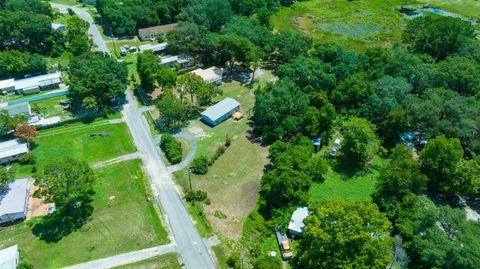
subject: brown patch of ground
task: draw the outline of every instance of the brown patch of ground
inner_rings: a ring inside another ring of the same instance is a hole
[[[161,96],[163,92],[161,88],[157,88],[152,92],[147,94],[150,99],[150,100],[155,101]]]
[[[48,214],[48,207],[52,204],[50,203],[45,203],[43,199],[33,197],[34,192],[38,189],[38,187],[34,185],[32,180],[30,180],[29,183],[29,198],[28,202],[27,215],[26,219],[28,220],[32,218],[33,217],[44,216]]]

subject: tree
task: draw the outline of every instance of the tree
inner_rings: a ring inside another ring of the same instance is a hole
[[[442,78],[441,85],[449,88],[456,91],[461,94],[469,96],[476,95],[480,92],[480,67],[479,63],[471,59],[464,57],[456,57],[452,56],[445,59],[445,60],[438,64],[439,72],[439,77]]]
[[[344,140],[342,143],[340,151],[341,151],[343,160],[349,164],[355,166],[363,166],[370,157],[371,159],[378,149],[378,140],[375,134],[375,126],[365,119],[354,117],[344,122],[342,126],[342,132]]]
[[[177,79],[177,74],[175,70],[171,68],[162,68],[157,72],[157,76],[156,76],[158,84],[163,87],[173,87],[176,85]]]
[[[410,117],[407,111],[401,108],[399,108],[394,110],[390,111],[383,121],[380,127],[380,132],[383,139],[383,144],[386,148],[390,149],[394,147],[400,140],[400,135],[409,129],[410,125]]]
[[[307,95],[301,91],[289,80],[284,79],[274,84],[270,83],[256,92],[255,99],[255,103],[252,120],[255,132],[261,134],[265,140],[272,141],[291,136],[299,132],[302,125],[302,119],[307,111],[309,101]]]
[[[160,121],[163,126],[168,129],[175,129],[180,128],[184,124],[186,119],[185,108],[169,90],[164,95],[156,104],[160,114]]]
[[[69,18],[66,23],[66,30],[67,28],[66,37],[68,42],[68,46],[73,55],[79,55],[90,50],[91,46],[87,33],[89,28],[89,24],[78,16],[74,15]]]
[[[27,142],[27,146],[29,146],[31,141],[38,135],[38,133],[35,126],[26,124],[22,124],[17,127],[15,131],[15,136],[21,140],[25,142]]]
[[[325,174],[328,172],[329,168],[327,161],[323,158],[319,156],[314,156],[310,161],[310,167],[311,167],[308,171],[308,172],[312,178],[313,181],[318,182],[322,182],[325,178]]]
[[[206,87],[201,87],[198,93],[197,94],[197,99],[200,105],[209,105],[212,103],[212,99],[219,95],[223,94],[223,92],[217,85],[211,84],[207,84]]]
[[[91,198],[94,193],[93,187],[95,180],[95,175],[91,168],[84,162],[78,161],[69,157],[62,157],[64,158],[47,163],[44,168],[43,174],[37,178],[34,183],[38,188],[34,195],[37,197],[43,197],[47,203],[55,203],[57,210],[68,215],[73,214],[75,210],[90,202]]]
[[[138,54],[137,61],[137,68],[141,83],[143,89],[148,92],[152,91],[155,87],[155,83],[158,78],[158,73],[161,68],[160,62],[157,56],[150,50],[148,50],[143,53]]]
[[[187,21],[191,22],[207,27],[211,31],[218,32],[225,23],[229,21],[232,15],[232,11],[230,3],[228,0],[200,0],[193,3],[185,8],[179,17],[182,21]]]
[[[420,167],[417,161],[413,159],[412,153],[412,149],[407,147],[402,144],[398,144],[392,151],[391,160],[389,164],[381,174],[376,186],[375,201],[384,208],[388,208],[391,202],[401,201],[404,197],[410,194],[418,194],[426,189],[427,181],[427,177],[420,171]]]
[[[438,136],[428,141],[428,143],[420,153],[420,162],[423,173],[425,173],[429,179],[429,186],[431,189],[441,191],[447,194],[455,194],[456,190],[455,185],[458,185],[454,176],[458,164],[463,158],[463,150],[461,146],[459,138],[447,138],[443,136]]]
[[[192,161],[192,162],[190,166],[190,171],[195,174],[200,175],[206,174],[208,171],[208,164],[209,162],[207,157],[205,156],[201,156],[196,158]]]
[[[181,103],[182,101],[184,93],[185,94],[189,94],[190,96],[191,106],[194,106],[194,97],[204,90],[208,87],[207,85],[201,77],[195,74],[191,73],[187,73],[179,77],[178,82],[178,87],[177,87],[179,90]]]
[[[25,124],[27,120],[25,116],[22,114],[16,115],[18,116],[12,117],[10,116],[7,110],[0,110],[0,132],[3,136],[9,133],[14,130],[20,124]]]
[[[37,54],[30,54],[22,52],[15,50],[10,50],[8,51],[0,52],[0,79],[17,78],[23,78],[25,75],[30,74],[43,73],[47,71],[47,66],[45,57]]]
[[[271,59],[274,63],[279,64],[289,62],[294,59],[301,55],[305,55],[310,48],[312,43],[311,39],[307,37],[300,34],[294,34],[282,31],[274,35],[273,42],[272,41],[271,51],[267,51],[266,54],[270,56]]]
[[[368,202],[359,202],[339,200],[332,200],[314,204],[309,207],[311,214],[305,220],[306,227],[302,239],[299,243],[298,262],[300,268],[386,268],[392,258],[392,249],[394,242],[390,236],[391,224],[384,214],[380,212],[375,204]]]
[[[70,62],[69,68],[70,90],[75,98],[83,103],[91,104],[93,108],[100,109],[115,105],[116,98],[125,91],[127,82],[128,71],[125,65],[116,61],[108,56],[98,52],[89,52],[72,58]]]
[[[373,92],[371,83],[369,81],[368,76],[365,72],[360,72],[352,75],[348,77],[344,80],[339,83],[337,87],[333,90],[331,99],[334,104],[339,107],[342,112],[346,114],[354,115],[355,113],[362,103],[366,102],[366,101]]]
[[[181,143],[176,140],[173,136],[168,134],[164,134],[161,138],[160,146],[161,148],[164,152],[166,157],[171,164],[175,164],[180,163],[182,159],[182,155],[183,151],[182,150]]]
[[[13,176],[10,171],[9,171],[3,166],[1,166],[0,169],[0,192],[6,186],[13,180]]]
[[[458,18],[439,16],[434,17],[430,16],[421,16],[409,22],[403,34],[403,39],[411,51],[421,53],[429,54],[438,60],[443,60],[450,54],[455,52],[466,42],[470,39],[475,37],[475,30],[471,23]]]

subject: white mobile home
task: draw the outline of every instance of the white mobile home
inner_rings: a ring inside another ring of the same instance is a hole
[[[288,226],[288,231],[290,235],[295,236],[300,236],[303,232],[305,228],[304,220],[309,214],[308,208],[306,207],[300,207],[296,209],[292,215],[290,222]]]
[[[18,245],[16,245],[0,250],[0,269],[16,269],[18,264],[19,264],[19,256]]]
[[[13,182],[9,184],[3,189],[0,190],[0,224],[10,223],[21,220],[26,218],[27,214],[27,210],[29,194],[29,179],[18,179]]]
[[[23,142],[18,139],[8,140],[10,141],[1,142],[0,145],[0,164],[10,163],[11,162],[16,160],[21,156],[27,153],[28,153],[28,148],[27,143]]]
[[[221,84],[224,72],[223,68],[211,67],[207,69],[200,69],[200,68],[193,71],[191,73],[195,74],[201,77],[206,83],[213,84]]]

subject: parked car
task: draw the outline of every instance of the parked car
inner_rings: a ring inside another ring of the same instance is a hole
[[[120,54],[121,56],[125,56],[127,51],[126,50],[124,47],[121,47],[120,50]]]

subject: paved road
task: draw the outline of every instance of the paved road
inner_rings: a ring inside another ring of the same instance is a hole
[[[85,9],[74,6],[69,6],[50,2],[51,8],[58,8],[62,13],[66,12],[68,8],[72,9],[79,17],[88,22],[90,26],[88,30],[88,34],[93,41],[94,42],[96,51],[100,51],[105,53],[110,54],[108,48],[99,31],[94,22],[94,20],[91,16]]]
[[[172,242],[172,244],[154,247],[146,249],[135,251],[130,252],[117,255],[80,264],[63,268],[66,269],[89,269],[93,268],[98,269],[111,268],[119,266],[133,263],[151,258],[156,256],[165,254],[176,251],[176,247]]]
[[[192,269],[211,269],[215,268],[214,263],[204,242],[197,231],[191,220],[183,202],[175,189],[175,185],[161,158],[151,134],[146,120],[143,118],[138,104],[130,90],[126,91],[127,102],[124,106],[122,113],[125,120],[131,132],[136,146],[145,166],[150,179],[153,191],[164,212],[170,228],[172,232],[179,252],[187,268]]]
[[[188,166],[194,157],[198,147],[197,142],[194,136],[190,132],[186,131],[182,131],[173,135],[176,137],[181,138],[186,140],[189,144],[189,151],[185,157],[183,161],[178,164],[170,166],[167,168],[170,173],[172,173],[182,169]]]

